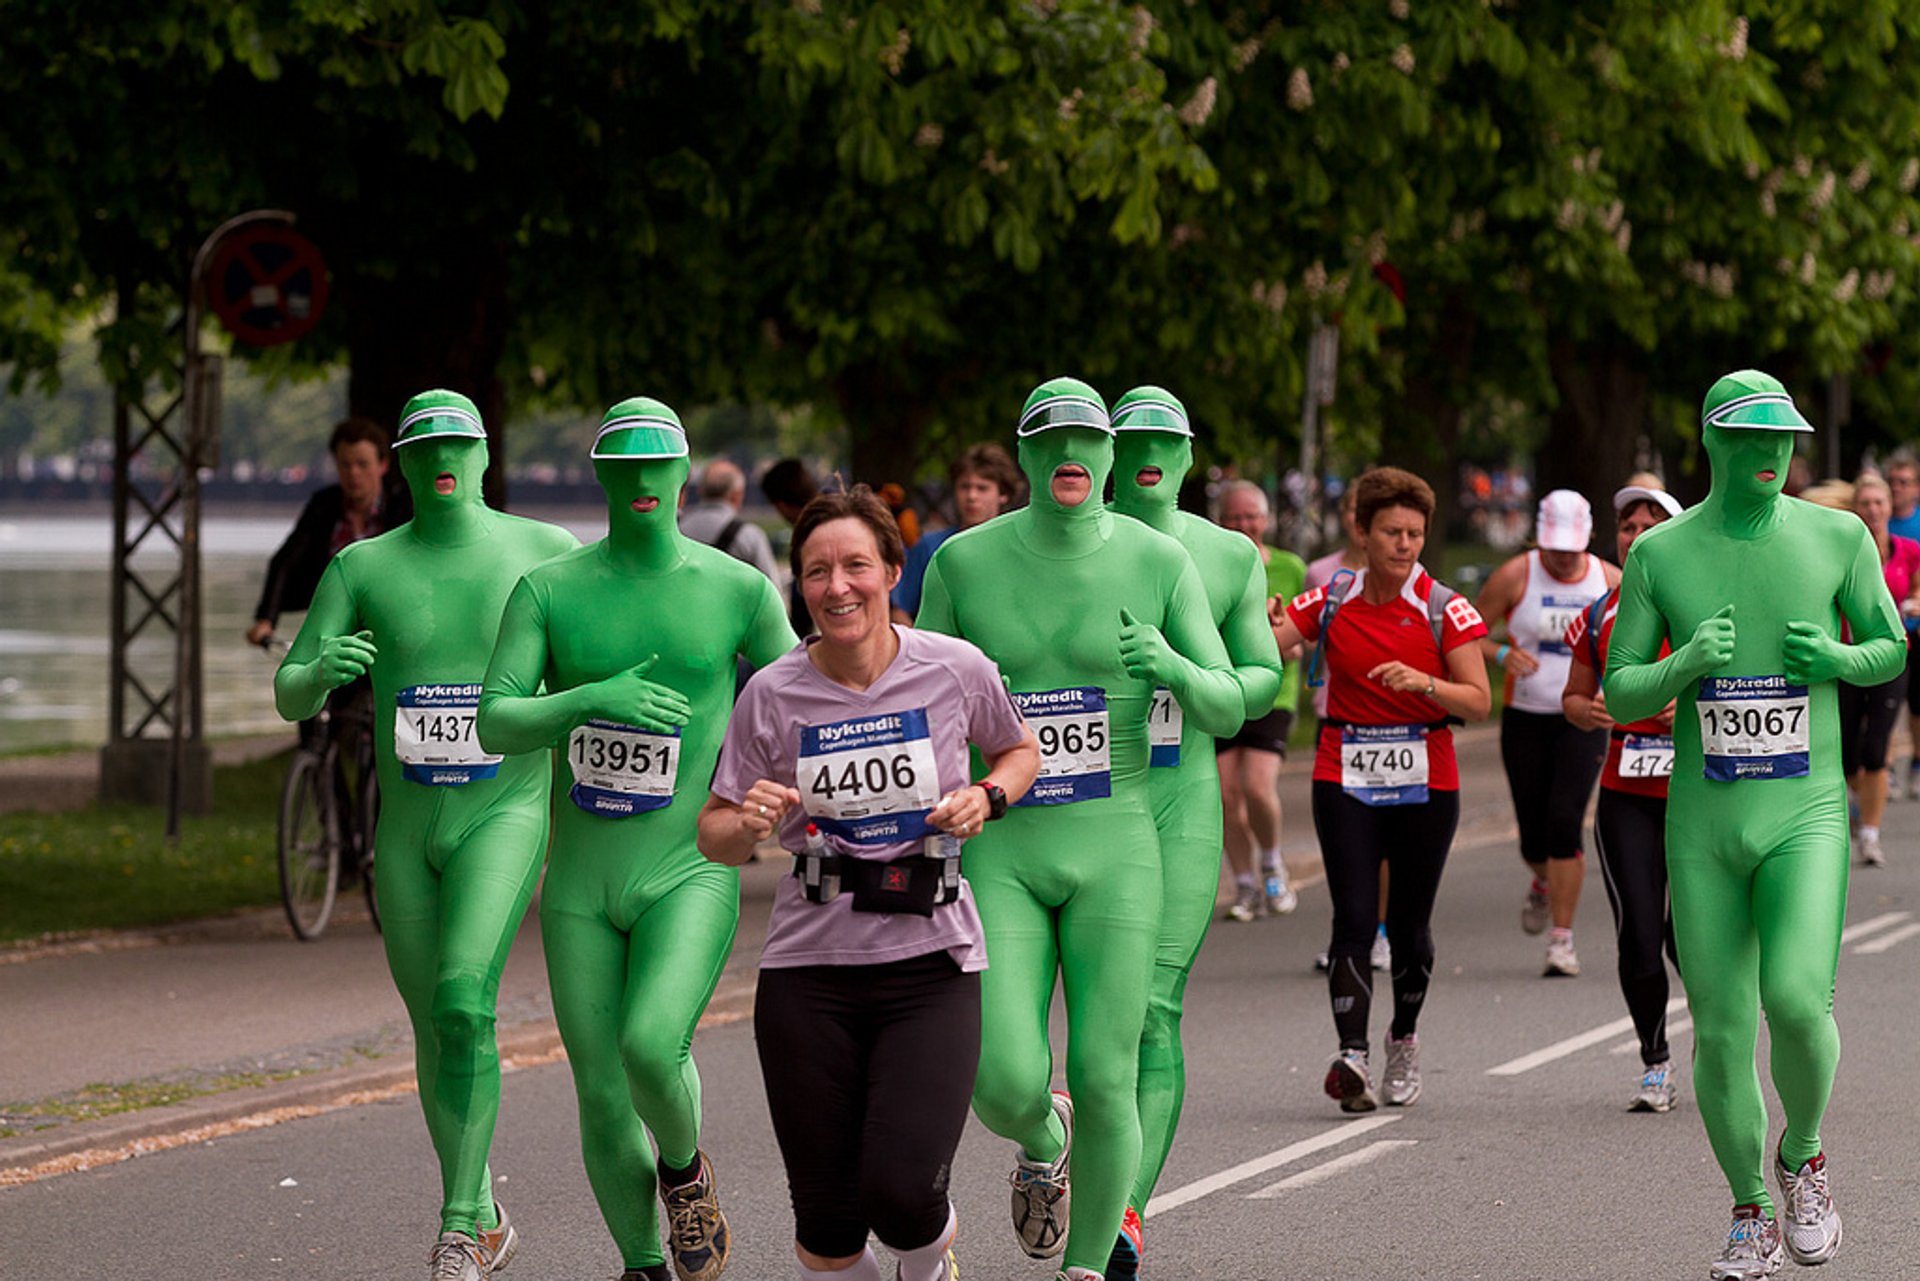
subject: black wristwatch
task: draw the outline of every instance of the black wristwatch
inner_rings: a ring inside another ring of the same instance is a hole
[[[986,794],[989,806],[988,820],[998,820],[1006,814],[1008,806],[1007,796],[1003,790],[989,781],[983,780],[975,784]]]

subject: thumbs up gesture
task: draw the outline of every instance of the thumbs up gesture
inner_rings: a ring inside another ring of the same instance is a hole
[[[1131,677],[1153,681],[1157,684],[1167,684],[1167,675],[1173,666],[1173,652],[1158,627],[1136,621],[1127,609],[1119,611],[1122,625],[1120,636],[1120,655],[1123,666]]]
[[[321,640],[319,654],[319,664],[322,677],[330,688],[346,685],[367,673],[377,658],[377,648],[373,642],[371,631],[362,630],[350,635],[328,636]]]
[[[608,719],[658,733],[668,733],[688,722],[691,710],[689,700],[678,691],[646,678],[659,659],[657,653],[628,670],[602,680],[597,686],[597,711]]]
[[[1698,624],[1686,647],[1690,655],[1690,665],[1697,677],[1717,671],[1731,661],[1734,651],[1736,636],[1733,604],[1728,604],[1712,616]]]

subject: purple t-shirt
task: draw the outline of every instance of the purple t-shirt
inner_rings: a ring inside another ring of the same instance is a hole
[[[751,678],[734,707],[711,784],[713,794],[737,806],[759,778],[799,789],[804,805],[788,811],[779,830],[780,843],[791,851],[803,849],[807,822],[818,820],[837,853],[881,861],[924,852],[924,836],[888,840],[888,832],[920,830],[919,819],[937,798],[970,782],[969,742],[991,757],[1020,743],[1026,727],[993,662],[965,640],[896,626],[901,649],[885,672],[865,691],[848,690],[817,671],[801,644]],[[880,964],[947,950],[966,973],[987,968],[984,936],[970,887],[963,882],[958,900],[935,908],[932,915],[854,912],[849,892],[825,904],[808,903],[795,876],[780,878],[761,960],[762,968]],[[932,779],[913,768],[889,769],[901,757],[917,765],[931,758]],[[862,802],[829,818],[824,812],[853,796]]]

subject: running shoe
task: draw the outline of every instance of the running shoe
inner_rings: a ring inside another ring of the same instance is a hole
[[[1329,951],[1321,951],[1314,957],[1314,969],[1318,972],[1324,973],[1331,970],[1331,960]]]
[[[1075,1266],[1067,1268],[1057,1273],[1054,1281],[1103,1281],[1101,1275],[1089,1269]]]
[[[1390,946],[1383,926],[1376,933],[1370,952],[1370,963],[1373,970],[1381,972],[1390,972],[1392,963]]]
[[[1754,1281],[1777,1274],[1783,1261],[1784,1252],[1779,1228],[1773,1217],[1758,1205],[1743,1205],[1734,1208],[1731,1228],[1723,1252],[1710,1268],[1710,1281]]]
[[[1140,1275],[1144,1251],[1143,1242],[1143,1227],[1137,1211],[1130,1206],[1125,1211],[1117,1239],[1110,1256],[1104,1276],[1104,1281],[1135,1281]]]
[[[1342,1111],[1350,1113],[1371,1112],[1376,1106],[1370,1074],[1368,1052],[1362,1049],[1342,1049],[1330,1063],[1324,1081],[1324,1090],[1329,1097],[1339,1102]]]
[[[619,1281],[673,1281],[672,1275],[666,1264],[662,1263],[639,1268],[631,1268],[624,1270]]]
[[[950,1248],[945,1254],[942,1260],[942,1268],[937,1281],[957,1281],[960,1275],[956,1257]],[[896,1281],[903,1281],[903,1269],[897,1262],[896,1269]]]
[[[489,1256],[488,1273],[498,1272],[506,1268],[514,1256],[518,1246],[518,1236],[503,1205],[495,1199],[494,1206],[498,1224],[492,1229],[476,1228],[475,1238]]]
[[[1831,1196],[1824,1156],[1821,1152],[1801,1166],[1797,1172],[1790,1172],[1776,1155],[1775,1173],[1784,1201],[1782,1233],[1786,1250],[1796,1263],[1805,1266],[1817,1266],[1833,1259],[1841,1244],[1842,1223]]]
[[[1420,1097],[1422,1082],[1418,1059],[1417,1033],[1401,1041],[1389,1036],[1386,1042],[1387,1059],[1380,1090],[1381,1101],[1388,1106],[1406,1107],[1411,1105]]]
[[[730,1249],[730,1230],[718,1203],[716,1182],[709,1157],[697,1151],[695,1165],[698,1172],[694,1180],[672,1187],[661,1184],[659,1191],[668,1219],[668,1253],[679,1281],[716,1281],[726,1266]]]
[[[1252,884],[1239,885],[1235,902],[1227,910],[1225,918],[1241,922],[1250,922],[1266,914],[1266,901],[1259,887]]]
[[[1297,894],[1280,874],[1269,874],[1264,882],[1264,904],[1265,914],[1274,915],[1287,915],[1295,911],[1298,905]]]
[[[1550,923],[1550,905],[1546,885],[1535,878],[1530,885],[1521,913],[1521,923],[1524,932],[1537,935],[1545,931]]]
[[[1863,865],[1877,867],[1884,866],[1886,861],[1879,834],[1876,830],[1875,832],[1862,832],[1857,839],[1857,845]]]
[[[1661,1113],[1671,1110],[1675,1104],[1677,1092],[1673,1079],[1673,1069],[1670,1061],[1663,1061],[1645,1068],[1629,1105],[1629,1111]]]
[[[1070,1199],[1069,1170],[1073,1131],[1073,1104],[1066,1092],[1056,1090],[1051,1094],[1052,1106],[1061,1121],[1067,1138],[1058,1157],[1051,1161],[1034,1161],[1021,1152],[1016,1154],[1016,1165],[1010,1176],[1013,1226],[1021,1249],[1030,1257],[1038,1259],[1057,1256],[1064,1250],[1069,1222]]]
[[[1547,946],[1543,977],[1574,977],[1580,975],[1580,964],[1571,937],[1551,939]]]
[[[488,1270],[488,1257],[484,1249],[473,1236],[460,1232],[446,1232],[441,1235],[429,1253],[430,1281],[484,1281]]]

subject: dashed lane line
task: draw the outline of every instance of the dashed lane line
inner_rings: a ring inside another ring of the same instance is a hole
[[[1403,1115],[1395,1113],[1346,1122],[1330,1130],[1152,1198],[1147,1208],[1149,1218],[1197,1200],[1277,1168],[1294,1162],[1401,1120]]]
[[[1881,935],[1869,942],[1858,944],[1852,948],[1852,955],[1864,955],[1882,953],[1913,937],[1920,934],[1920,922],[1915,922]]]
[[[1391,1151],[1417,1145],[1418,1140],[1379,1140],[1361,1149],[1335,1158],[1247,1195],[1247,1199],[1275,1199],[1292,1190],[1317,1184],[1364,1165],[1368,1164]]]
[[[1908,920],[1913,915],[1905,910],[1886,913],[1846,928],[1842,932],[1840,942],[1845,945]]]
[[[1486,1075],[1511,1076],[1518,1075],[1605,1041],[1609,1041],[1633,1029],[1632,1018],[1619,1019],[1488,1069]],[[1675,998],[1668,1003],[1667,1012],[1670,1016],[1685,1008],[1685,998]]]

